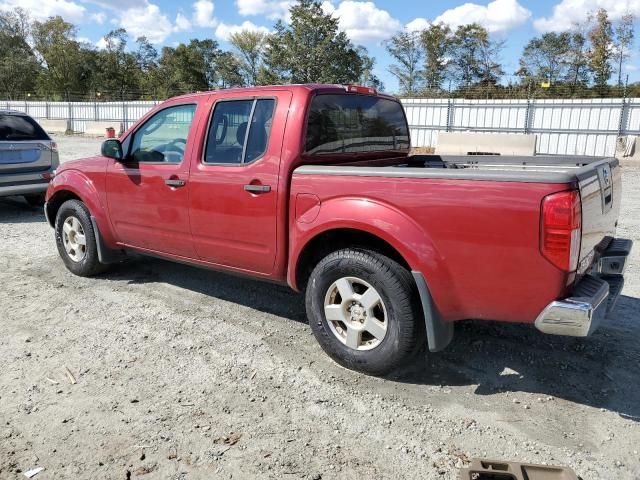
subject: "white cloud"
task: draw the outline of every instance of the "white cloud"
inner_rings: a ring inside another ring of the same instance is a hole
[[[38,20],[45,20],[49,17],[54,16],[61,16],[67,21],[76,23],[82,21],[84,18],[86,10],[84,6],[69,0],[0,0],[0,10],[8,11],[18,7],[22,8],[28,12],[33,19]]]
[[[571,29],[574,24],[578,22],[584,22],[590,12],[594,12],[601,8],[606,9],[611,20],[617,20],[627,13],[631,13],[638,17],[640,16],[640,1],[636,0],[623,1],[621,0],[563,0],[554,6],[551,17],[542,17],[535,20],[534,25],[536,29],[542,32],[553,31],[559,31]]]
[[[173,26],[165,14],[162,13],[157,5],[148,3],[146,5],[130,8],[120,13],[120,25],[125,29],[132,38],[137,38],[141,36],[146,36],[151,43],[161,43],[173,32]]]
[[[214,3],[209,0],[198,0],[193,4],[194,14],[193,20],[194,24],[200,27],[207,28],[215,28],[218,23],[217,19],[214,16]]]
[[[289,8],[296,2],[292,0],[236,0],[236,4],[240,15],[247,16],[257,15],[266,16],[268,19],[273,20],[281,19],[286,20],[289,18]]]
[[[231,25],[220,23],[216,29],[215,34],[219,39],[227,41],[230,37],[232,35],[241,31],[256,31],[261,32],[267,34],[271,32],[267,27],[255,25],[255,24],[249,21],[246,21],[239,25]]]
[[[187,31],[191,29],[192,27],[191,21],[184,15],[180,12],[178,12],[175,20],[175,24],[174,31],[178,32],[183,31]]]
[[[94,13],[90,15],[90,19],[101,26],[106,20],[106,14],[103,12],[97,12],[99,13]]]
[[[466,3],[457,7],[447,10],[435,19],[433,23],[444,23],[454,28],[458,26],[473,23],[477,23],[483,26],[490,32],[504,32],[510,30],[519,26],[526,22],[531,16],[531,11],[519,4],[517,0],[493,0],[485,6],[474,3]]]
[[[95,46],[98,50],[102,50],[106,49],[107,45],[107,42],[104,37],[100,38],[95,44]]]
[[[405,29],[410,32],[418,31],[419,32],[429,28],[430,23],[427,19],[418,17],[413,20],[405,25]]]
[[[323,9],[327,14],[331,14],[339,20],[339,28],[346,33],[351,40],[357,43],[372,41],[384,40],[389,38],[394,35],[397,31],[402,29],[402,24],[385,10],[380,9],[372,2],[363,1],[343,0],[336,9],[333,4],[327,1],[322,4]]]

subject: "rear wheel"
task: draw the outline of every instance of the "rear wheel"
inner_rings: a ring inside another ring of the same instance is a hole
[[[59,209],[56,217],[55,228],[56,243],[60,255],[67,269],[78,276],[91,276],[103,271],[106,267],[99,262],[95,234],[88,209],[80,200],[67,200]]]
[[[410,360],[424,341],[424,324],[418,303],[415,285],[409,272],[395,261],[378,253],[364,250],[347,249],[335,252],[327,256],[314,268],[309,280],[306,293],[306,308],[312,330],[323,350],[337,362],[345,367],[374,375],[383,375],[399,367]]]

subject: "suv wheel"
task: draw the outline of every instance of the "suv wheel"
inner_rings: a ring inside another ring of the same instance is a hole
[[[104,270],[105,266],[99,262],[94,231],[89,212],[84,204],[78,200],[67,200],[59,209],[56,216],[55,229],[55,234],[58,251],[67,269],[78,276],[92,276]]]
[[[382,375],[394,370],[410,360],[424,341],[424,324],[417,300],[417,293],[412,277],[406,269],[386,256],[366,250],[347,249],[334,252],[323,259],[312,271],[306,290],[306,307],[311,327],[316,338],[325,352],[338,363],[348,368],[374,375]]]

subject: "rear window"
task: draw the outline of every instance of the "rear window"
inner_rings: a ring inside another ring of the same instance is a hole
[[[45,131],[30,117],[19,115],[0,114],[0,141],[42,140],[50,140]]]
[[[402,107],[398,101],[373,96],[328,94],[314,97],[309,112],[305,148],[307,153],[314,154],[350,153],[404,149],[409,148],[409,132]]]

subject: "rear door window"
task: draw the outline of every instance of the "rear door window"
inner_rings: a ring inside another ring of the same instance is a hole
[[[342,94],[326,94],[314,97],[309,111],[306,138],[306,152],[310,154],[329,154],[395,150],[409,148],[409,134],[406,120],[402,107],[399,102],[390,99],[373,96]]]
[[[261,157],[266,152],[273,118],[275,99],[248,99],[246,100],[220,101],[215,106],[209,129],[205,154],[205,163],[218,164],[240,164],[253,162]]]
[[[28,116],[4,114],[0,114],[0,141],[46,141],[50,139],[47,134],[37,122]]]

